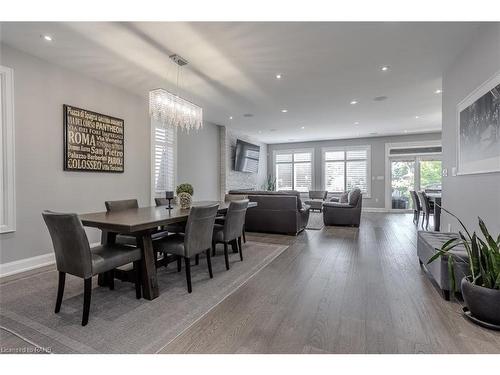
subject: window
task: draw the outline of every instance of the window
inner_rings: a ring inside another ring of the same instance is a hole
[[[359,146],[361,147],[341,148],[329,148],[323,149],[323,183],[324,189],[330,192],[343,192],[355,188],[359,188],[368,198],[370,195],[371,179],[370,166],[370,146]]]
[[[296,190],[300,192],[307,192],[312,189],[313,169],[313,150],[286,150],[284,151],[276,151],[274,159],[275,163],[276,190]]]
[[[176,130],[172,127],[165,128],[155,121],[152,121],[152,174],[152,179],[153,197],[161,195],[166,191],[173,191],[175,183],[175,169],[176,149],[175,145],[176,135]]]
[[[13,70],[6,67],[0,66],[0,233],[12,232],[15,231],[15,178],[14,157],[15,153],[14,126],[14,97]]]

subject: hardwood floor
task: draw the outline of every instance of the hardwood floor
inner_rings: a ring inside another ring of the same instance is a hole
[[[416,255],[416,229],[412,222],[411,215],[395,214],[365,213],[360,229],[335,227],[305,231],[296,238],[270,235],[247,235],[254,240],[279,242],[284,241],[292,242],[290,248],[243,286],[170,343],[163,348],[162,353],[500,353],[500,333],[486,330],[470,323],[462,317],[460,303],[444,301],[419,265]]]
[[[363,213],[361,228],[328,227],[321,230],[306,230],[297,237],[263,234],[247,234],[248,239],[265,242],[289,244],[289,248],[245,284],[163,348],[163,353],[500,353],[500,332],[489,331],[474,325],[461,316],[461,304],[443,300],[419,264],[416,254],[416,231],[411,215],[372,213]],[[30,345],[2,330],[0,337],[1,347],[26,347]]]

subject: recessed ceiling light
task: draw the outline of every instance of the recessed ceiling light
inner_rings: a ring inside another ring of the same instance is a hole
[[[441,89],[437,89],[436,91],[435,89],[435,94],[441,94],[442,92],[442,90]]]
[[[232,120],[233,118],[233,116],[229,116],[229,119]]]
[[[43,35],[43,39],[47,41],[51,41],[54,39],[49,35]]]
[[[383,66],[381,68],[382,71],[388,71],[390,67],[387,65]]]
[[[404,130],[404,133],[408,133],[408,130]]]
[[[282,109],[281,111],[282,113],[286,113],[289,111],[286,109]]]
[[[305,128],[305,126],[301,126],[301,129],[304,130]]]
[[[278,79],[278,80],[282,78],[282,75],[280,74],[276,74],[276,79]]]
[[[355,124],[353,125],[359,125],[359,122],[357,121],[353,123]]]
[[[358,101],[357,100],[353,100],[349,103],[352,105],[354,105],[358,103]]]
[[[421,117],[417,115],[416,114],[415,119],[419,119]]]

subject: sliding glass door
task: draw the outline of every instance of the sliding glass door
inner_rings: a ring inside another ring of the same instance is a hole
[[[410,195],[411,190],[419,191],[422,190],[436,192],[441,192],[441,160],[435,156],[416,156],[412,157],[404,157],[390,158],[390,177],[391,209],[414,209]]]
[[[391,205],[392,209],[409,209],[411,200],[410,195],[410,191],[415,189],[415,160],[395,159],[391,160]]]

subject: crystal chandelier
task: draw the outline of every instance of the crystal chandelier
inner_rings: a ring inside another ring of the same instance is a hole
[[[203,111],[201,107],[162,88],[158,88],[150,91],[149,98],[149,105],[150,115],[153,120],[157,121],[165,127],[177,127],[188,132],[193,129],[198,130],[203,126]],[[169,57],[178,65],[177,78],[177,88],[178,84],[179,70],[181,66],[187,65],[188,61],[177,55],[173,55]]]

